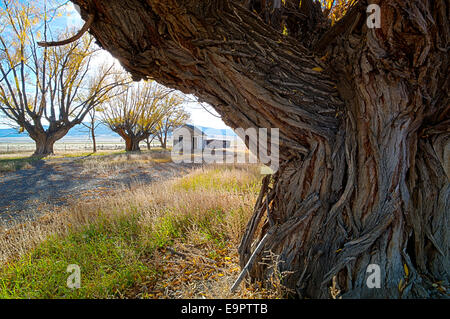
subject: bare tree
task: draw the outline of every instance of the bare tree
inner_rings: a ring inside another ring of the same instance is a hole
[[[0,109],[9,120],[19,126],[21,130],[25,130],[36,143],[36,149],[34,155],[41,156],[53,154],[53,146],[55,142],[65,136],[70,129],[83,121],[84,117],[94,108],[102,102],[106,100],[114,87],[119,84],[113,71],[113,66],[96,68],[93,69],[92,60],[98,50],[94,46],[92,37],[86,35],[78,41],[65,46],[41,49],[36,44],[36,40],[40,37],[47,38],[48,28],[46,20],[43,27],[38,28],[32,17],[45,16],[38,7],[15,1],[4,0],[2,4],[5,9],[1,18],[0,51]],[[95,76],[90,75],[95,69]]]
[[[252,279],[270,278],[272,268],[260,262],[269,250],[280,257],[279,271],[288,273],[283,282],[301,297],[325,298],[330,296],[331,284],[344,297],[439,297],[450,282],[449,237],[450,188],[449,147],[449,80],[450,6],[447,0],[379,0],[371,2],[364,0],[341,1],[193,0],[127,0],[97,0],[94,10],[86,0],[71,0],[80,6],[82,16],[96,15],[89,29],[104,48],[116,56],[135,79],[152,78],[169,87],[194,94],[214,107],[226,124],[234,128],[280,128],[280,169],[263,180],[261,193],[239,249],[241,264],[245,265],[261,237],[265,240],[249,273]],[[378,264],[380,289],[371,289],[367,284],[371,264]]]
[[[147,82],[144,81],[130,86],[125,93],[118,95],[107,103],[102,113],[104,123],[125,140],[126,151],[140,151],[139,143],[147,138],[155,132],[156,127],[163,117],[165,113],[165,105],[163,101],[170,91],[153,81]]]
[[[175,128],[179,127],[184,124],[189,120],[190,114],[184,109],[183,104],[186,100],[181,95],[177,94],[166,95],[162,102],[162,105],[164,109],[164,115],[157,125],[156,128],[155,134],[161,144],[162,148],[167,149],[167,142],[169,133],[173,131]]]
[[[82,122],[82,125],[87,128],[89,133],[89,137],[92,141],[93,145],[92,148],[92,152],[95,153],[97,152],[97,148],[95,130],[101,123],[97,118],[97,112],[100,112],[104,109],[98,108],[94,108],[92,109],[91,109],[87,117],[88,119],[87,123],[86,121]]]
[[[148,150],[151,150],[151,144],[156,137],[155,135],[151,135],[149,136],[148,136],[145,140],[147,147]]]

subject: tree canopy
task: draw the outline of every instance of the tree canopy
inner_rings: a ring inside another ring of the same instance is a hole
[[[157,127],[171,107],[167,102],[172,99],[167,97],[172,91],[159,85],[153,81],[141,81],[140,83],[129,85],[124,92],[119,94],[108,102],[102,112],[103,120],[112,130],[120,135],[126,141],[126,151],[140,151],[139,142],[144,140],[156,133]]]

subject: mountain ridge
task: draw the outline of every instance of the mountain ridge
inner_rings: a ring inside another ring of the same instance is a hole
[[[11,143],[15,142],[32,141],[27,132],[19,133],[17,129],[13,128],[7,128],[1,129],[0,127],[0,142],[7,142]],[[84,126],[80,124],[71,129],[68,133],[62,140],[89,140],[90,138],[89,130]],[[97,140],[121,140],[120,136],[111,130],[104,123],[100,123],[98,127],[96,128],[95,133]],[[225,136],[230,137],[234,137],[237,135],[229,128],[225,128],[221,129],[217,128],[200,126],[194,125],[198,128],[204,132],[207,136],[214,137],[221,137]]]

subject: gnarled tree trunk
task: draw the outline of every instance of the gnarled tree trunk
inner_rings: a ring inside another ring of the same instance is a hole
[[[140,152],[141,150],[139,144],[140,141],[138,141],[134,139],[129,138],[127,139],[126,140],[126,151],[129,152]]]
[[[50,155],[54,155],[54,146],[55,142],[59,140],[65,136],[72,126],[68,127],[56,128],[51,127],[46,130],[42,129],[44,128],[39,129],[35,128],[30,125],[27,129],[28,133],[29,133],[31,138],[35,141],[36,147],[35,151],[33,155],[34,156],[44,157]]]
[[[54,153],[54,145],[55,141],[51,139],[49,139],[44,135],[45,136],[40,137],[35,140],[36,148],[34,153],[33,156],[44,156],[53,155]]]
[[[276,127],[280,129],[280,169],[272,176],[266,177],[252,218],[239,248],[242,266],[246,262],[262,236],[270,233],[258,261],[271,252],[279,256],[278,270],[286,274],[283,283],[301,297],[328,298],[331,284],[345,297],[440,297],[449,281],[449,257],[448,214],[450,210],[448,51],[450,36],[448,3],[444,0],[376,1],[381,7],[382,24],[380,29],[367,29],[366,1],[360,1],[333,27],[324,19],[319,5],[303,0],[299,9],[296,33],[285,37],[275,24],[277,16],[266,23],[252,11],[254,1],[212,0],[208,1],[156,0],[94,0],[90,6],[86,0],[72,0],[81,6],[83,15],[94,12],[97,16],[90,30],[104,48],[111,52],[136,79],[151,77],[168,86],[192,93],[214,106],[232,128]],[[380,266],[380,288],[369,288],[366,282],[370,263]],[[250,271],[252,279],[268,279],[274,269],[258,262]]]
[[[117,133],[124,139],[125,143],[125,150],[128,152],[140,152],[141,150],[139,145],[141,141],[145,139],[145,137],[138,137],[133,135],[129,133],[125,130],[124,129],[120,129],[115,132]]]
[[[127,152],[140,152],[141,150],[139,144],[140,142],[141,141],[134,138],[127,136],[125,137],[123,137],[125,141],[125,147]]]

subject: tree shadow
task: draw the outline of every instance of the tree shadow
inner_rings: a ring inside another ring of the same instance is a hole
[[[45,163],[43,159],[43,157],[37,156],[29,156],[31,157],[17,158],[12,158],[0,159],[0,172],[12,172],[20,170],[28,166],[37,167],[41,166]]]

